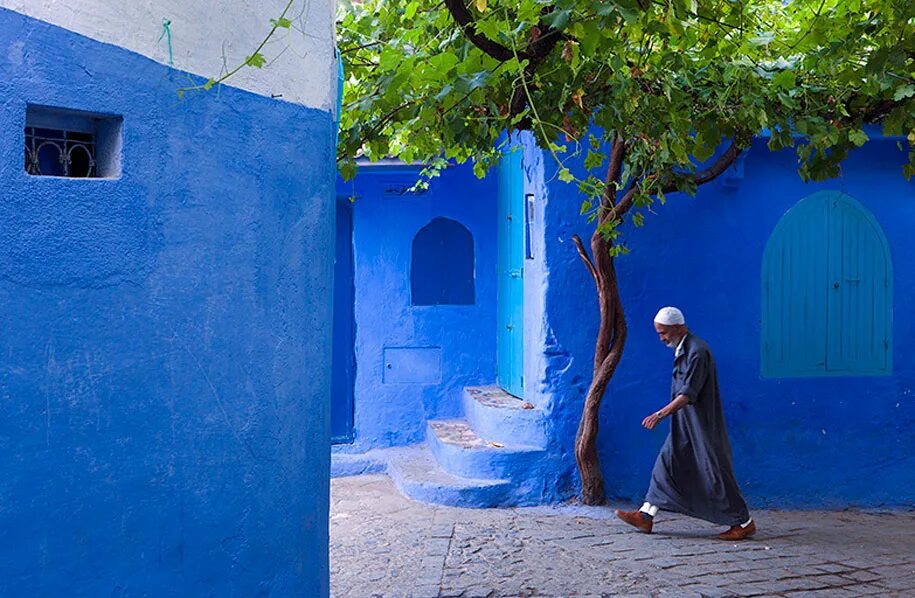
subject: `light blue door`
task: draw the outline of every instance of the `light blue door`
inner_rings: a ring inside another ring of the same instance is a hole
[[[498,201],[498,246],[497,269],[498,284],[497,337],[498,385],[510,394],[520,398],[523,394],[523,294],[524,230],[525,226],[521,150],[505,154],[499,170]]]
[[[783,377],[888,374],[891,370],[892,280],[889,248],[882,230],[872,215],[857,200],[838,192],[819,192],[801,201],[782,218],[769,240],[764,255],[762,273],[762,374],[767,377]]]

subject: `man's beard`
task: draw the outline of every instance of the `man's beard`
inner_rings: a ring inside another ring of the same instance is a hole
[[[681,339],[677,338],[679,339],[671,340],[669,341],[664,343],[667,347],[675,351],[678,346]]]

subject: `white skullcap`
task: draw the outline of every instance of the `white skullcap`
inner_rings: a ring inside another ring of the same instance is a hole
[[[669,306],[660,309],[654,319],[654,322],[663,325],[671,326],[672,325],[681,325],[685,324],[685,319],[683,313],[678,308]]]

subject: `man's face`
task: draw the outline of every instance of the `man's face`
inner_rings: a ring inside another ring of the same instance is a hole
[[[682,326],[677,325],[671,326],[654,323],[655,328],[661,342],[670,348],[675,349],[682,336],[681,330]]]

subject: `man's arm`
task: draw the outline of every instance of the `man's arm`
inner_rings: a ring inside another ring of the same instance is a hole
[[[646,429],[651,430],[663,419],[675,413],[690,403],[689,396],[681,394],[676,397],[667,405],[660,410],[644,418],[642,424]]]

